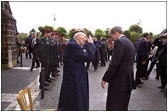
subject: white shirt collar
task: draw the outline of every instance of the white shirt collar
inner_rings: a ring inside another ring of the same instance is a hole
[[[147,40],[147,39],[143,37],[141,37],[145,39],[146,42]]]
[[[118,38],[122,38],[120,37],[125,36],[123,34]]]

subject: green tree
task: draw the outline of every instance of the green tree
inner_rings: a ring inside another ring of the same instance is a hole
[[[59,27],[54,31],[60,33],[62,37],[65,37],[66,39],[67,35],[67,32],[65,28],[63,27]]]
[[[25,40],[27,37],[27,35],[25,35],[22,33],[21,32],[19,37],[21,40]]]
[[[40,37],[42,37],[44,35],[45,31],[46,28],[50,28],[53,32],[54,30],[52,26],[49,26],[45,25],[44,27],[40,26],[39,25],[38,29],[40,32]]]
[[[141,27],[137,25],[132,25],[132,27],[131,25],[129,29],[131,33],[132,32],[134,32],[132,31],[139,33],[139,34],[142,33],[142,29],[143,31],[142,27]]]
[[[33,29],[29,31],[29,36],[32,32],[36,32],[34,28]]]
[[[105,32],[104,30],[106,40],[108,37],[109,39],[109,33],[110,29],[108,28],[106,28]]]
[[[130,35],[130,41],[134,42],[133,43],[137,41],[137,39],[141,38],[140,37],[140,36],[141,35],[136,32],[131,32]]]
[[[92,33],[89,29],[85,28],[82,29],[86,32],[87,37],[90,37],[88,36],[92,34]]]
[[[155,39],[160,35],[158,34],[156,35],[154,35],[154,39]]]
[[[101,37],[105,37],[105,35],[103,31],[104,30],[102,30],[98,28],[98,29],[95,30],[95,35],[94,36],[98,38],[96,39],[100,39]]]
[[[76,28],[72,28],[71,31],[70,29],[67,35],[67,39],[69,39],[73,38],[72,30]]]
[[[149,32],[149,37],[153,37],[153,33],[151,32]]]
[[[129,30],[125,30],[124,33],[124,34],[129,40],[131,37],[131,35]]]

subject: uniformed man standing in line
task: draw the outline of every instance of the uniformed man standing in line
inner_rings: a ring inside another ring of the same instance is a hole
[[[60,72],[57,68],[59,68],[60,57],[61,53],[60,40],[60,38],[61,34],[57,32],[55,33],[56,35],[55,36],[57,44],[57,47],[58,59],[56,67],[57,65],[56,70],[57,73]]]
[[[45,28],[45,33],[43,37],[41,39],[39,45],[39,60],[41,63],[41,69],[43,67],[45,70],[45,86],[48,86],[51,85],[47,83],[47,77],[48,79],[47,75],[48,77],[49,65],[49,61],[50,63],[49,58],[50,44],[50,39],[49,39],[51,35],[52,30],[48,28],[46,30]],[[45,90],[49,90],[45,87],[44,89]],[[41,72],[40,74],[40,80],[41,78]],[[41,85],[40,88],[41,90]]]
[[[54,36],[54,40],[55,44],[54,49],[54,66],[53,64],[54,67],[51,75],[54,77],[59,76],[57,68],[57,66],[59,62],[59,55],[58,54],[59,50],[58,47],[59,49],[58,44],[59,46],[58,38],[57,34],[59,33],[55,32],[53,36]],[[56,38],[56,36],[57,36],[57,37]]]
[[[50,82],[52,82],[54,79],[50,77],[50,75],[54,68],[54,63],[55,63],[54,59],[55,61],[54,57],[55,53],[54,54],[56,42],[54,40],[55,36],[54,38],[54,33],[52,33],[51,36],[50,41],[50,45],[49,58],[50,63],[49,66],[49,71],[47,75],[47,80],[45,81]]]

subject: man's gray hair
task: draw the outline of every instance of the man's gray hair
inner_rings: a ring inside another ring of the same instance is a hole
[[[79,35],[83,35],[86,36],[86,34],[82,32],[77,32],[79,33],[75,33],[75,36],[74,34],[73,39],[77,39],[75,38],[79,36]]]
[[[110,32],[112,34],[114,34],[115,31],[119,33],[119,34],[123,34],[122,28],[120,26],[116,26],[112,28]]]

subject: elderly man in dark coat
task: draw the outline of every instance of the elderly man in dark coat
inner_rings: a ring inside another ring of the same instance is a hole
[[[81,32],[79,32],[74,35],[72,40],[67,44],[63,57],[63,61],[64,65],[63,70],[63,78],[59,101],[58,110],[64,110],[62,111],[71,110],[75,110],[77,111],[82,110],[84,111],[89,110],[89,90],[88,77],[88,73],[84,63],[92,60],[96,49],[93,43],[92,39],[88,39],[85,34]],[[85,43],[88,40],[88,44],[85,52],[82,47]]]

